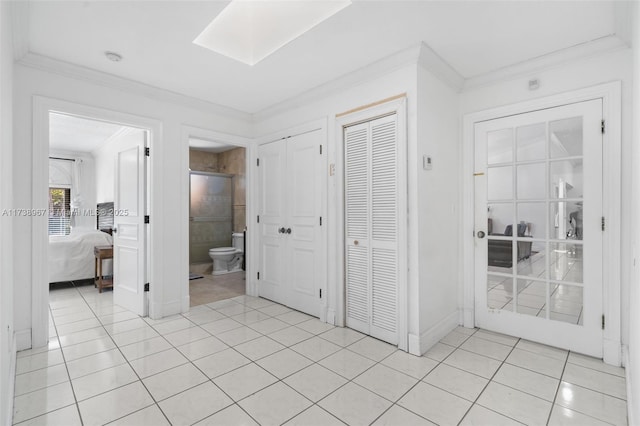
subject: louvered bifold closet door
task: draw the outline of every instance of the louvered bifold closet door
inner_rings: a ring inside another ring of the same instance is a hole
[[[396,114],[370,122],[371,140],[371,235],[370,239],[371,255],[371,335],[391,343],[397,343],[397,315],[398,238],[397,135]]]
[[[370,138],[369,123],[366,123],[346,128],[344,132],[345,154],[345,204],[346,250],[346,326],[369,335],[370,331],[371,302],[370,297],[370,281],[371,277],[369,244],[370,224],[370,159],[369,144]]]
[[[391,343],[397,343],[397,337],[398,215],[397,120],[395,114],[345,129],[345,194],[346,228],[346,308],[347,326]]]

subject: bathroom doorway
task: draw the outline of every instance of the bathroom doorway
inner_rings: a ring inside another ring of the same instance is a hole
[[[246,247],[245,243],[246,227],[246,148],[193,138],[189,138],[189,286],[190,306],[194,306],[211,303],[243,295],[246,291]]]

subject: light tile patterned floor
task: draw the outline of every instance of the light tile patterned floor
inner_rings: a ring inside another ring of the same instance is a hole
[[[113,304],[111,291],[100,294],[91,286],[52,291],[50,295],[50,346],[18,353],[14,418],[15,424],[88,425],[110,424],[129,425],[341,425],[432,425],[508,425],[512,424],[551,425],[623,425],[627,423],[624,369],[603,365],[602,361],[483,330],[457,328],[420,358],[349,329],[334,327],[266,300],[243,296],[194,308],[188,313],[157,321],[140,318]]]

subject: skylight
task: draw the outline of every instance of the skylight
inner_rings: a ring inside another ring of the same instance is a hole
[[[351,4],[351,0],[232,0],[227,6],[204,30],[193,42],[201,46],[249,65],[254,65],[306,32]]]

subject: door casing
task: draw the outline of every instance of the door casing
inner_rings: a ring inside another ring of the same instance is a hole
[[[621,81],[608,83],[574,91],[500,107],[465,115],[463,119],[463,144],[462,157],[463,169],[461,198],[462,214],[462,247],[461,268],[463,272],[463,285],[460,304],[462,308],[461,321],[465,327],[475,327],[474,258],[474,127],[476,123],[509,116],[563,105],[601,98],[603,103],[603,117],[606,128],[603,138],[603,209],[607,224],[603,238],[603,310],[606,321],[603,340],[603,358],[606,363],[617,366],[621,365],[622,358],[620,317],[621,309],[620,279],[621,275],[620,248],[621,180]]]

